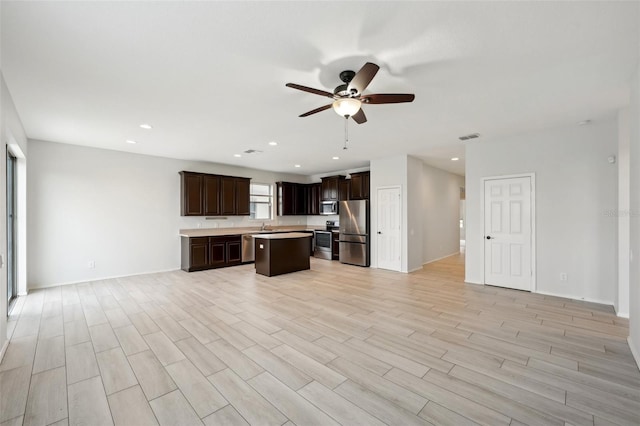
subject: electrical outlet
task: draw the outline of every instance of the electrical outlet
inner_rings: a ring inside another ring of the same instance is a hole
[[[198,222],[197,224],[197,228],[201,228],[202,226],[201,222]]]
[[[90,262],[89,260],[87,267],[90,269],[94,269],[95,267],[95,261],[91,260]]]
[[[568,277],[567,273],[563,273],[565,272],[561,273],[560,274],[560,281],[566,281],[564,282],[568,281]]]

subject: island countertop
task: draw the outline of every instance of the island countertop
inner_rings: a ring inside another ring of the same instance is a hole
[[[271,240],[282,239],[305,238],[309,238],[312,236],[308,233],[298,232],[288,232],[286,233],[264,234],[253,235],[254,238],[259,239],[267,239]]]

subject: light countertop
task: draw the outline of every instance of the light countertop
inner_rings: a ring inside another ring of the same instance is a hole
[[[271,240],[280,239],[290,239],[305,238],[309,238],[312,236],[308,233],[296,232],[286,232],[288,233],[265,234],[254,235],[254,238],[261,239],[267,239]]]
[[[277,232],[291,232],[302,231],[325,230],[325,226],[318,226],[294,225],[292,226],[269,226],[266,230],[261,230],[261,227],[252,227],[220,228],[209,228],[187,229],[183,229],[178,232],[181,237],[196,237],[219,236],[254,234],[267,234]]]

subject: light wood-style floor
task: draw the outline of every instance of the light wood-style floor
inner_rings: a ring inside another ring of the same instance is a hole
[[[79,284],[35,291],[20,300],[10,319],[11,342],[0,368],[0,424],[5,425],[31,424],[140,425],[250,424],[287,425],[415,425],[420,424],[483,425],[636,425],[640,423],[640,375],[626,342],[628,322],[615,316],[612,307],[504,289],[463,284],[463,257],[453,256],[409,275],[312,259],[312,270],[271,278],[256,275],[251,265],[188,274],[180,271]]]

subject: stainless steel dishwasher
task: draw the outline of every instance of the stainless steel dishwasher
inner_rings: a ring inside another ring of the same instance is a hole
[[[258,234],[245,234],[242,238],[242,263],[251,262],[255,262],[255,250],[254,235],[260,235]]]

